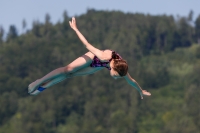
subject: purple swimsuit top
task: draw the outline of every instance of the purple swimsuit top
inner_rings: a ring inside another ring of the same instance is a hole
[[[112,59],[122,59],[121,56],[114,51],[112,53],[112,57],[109,61],[103,62],[98,59],[97,56],[94,56],[92,63],[91,62],[90,67],[104,67],[108,69],[108,70],[112,70],[111,69],[108,65]]]

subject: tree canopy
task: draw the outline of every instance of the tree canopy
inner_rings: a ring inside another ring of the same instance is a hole
[[[200,109],[199,105],[200,101],[200,75],[200,58],[198,41],[199,37],[199,16],[195,21],[195,26],[191,25],[192,13],[189,14],[190,17],[181,17],[177,20],[172,16],[161,15],[157,16],[140,14],[126,13],[118,11],[97,11],[93,9],[89,9],[86,13],[76,17],[79,29],[91,44],[100,49],[112,49],[118,52],[129,64],[129,72],[134,79],[139,83],[142,88],[151,92],[152,97],[145,97],[142,101],[137,91],[129,85],[122,78],[116,81],[112,79],[106,69],[101,72],[87,76],[79,77],[68,79],[46,90],[37,96],[30,96],[27,92],[27,88],[30,83],[43,76],[54,69],[64,66],[83,54],[87,51],[82,45],[79,39],[70,27],[68,22],[71,18],[68,16],[66,10],[63,14],[63,21],[52,25],[50,15],[46,14],[44,23],[37,21],[33,21],[33,28],[19,35],[15,26],[10,26],[9,33],[4,41],[3,38],[4,32],[3,27],[0,27],[0,129],[0,133],[64,133],[68,132],[73,133],[158,133],[189,133],[193,132],[196,133],[200,131]],[[23,21],[23,28],[27,27],[24,19]]]

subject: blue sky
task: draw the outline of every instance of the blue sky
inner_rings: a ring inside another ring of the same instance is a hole
[[[141,13],[155,15],[164,15],[162,14],[177,16],[177,15],[182,16],[188,16],[190,10],[193,10],[195,20],[200,13],[200,0],[0,0],[0,26],[2,26],[7,33],[10,25],[14,25],[17,27],[19,34],[22,30],[22,24],[23,18],[27,23],[27,28],[30,29],[34,20],[39,20],[40,22],[44,22],[45,15],[48,13],[51,17],[51,22],[55,23],[62,20],[62,16],[64,11],[66,10],[69,16],[80,15],[86,13],[87,9],[106,10],[108,11],[115,10],[132,13]]]

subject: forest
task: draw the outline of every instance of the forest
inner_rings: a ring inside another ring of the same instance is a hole
[[[56,68],[65,66],[78,57],[84,54],[87,50],[83,45],[69,25],[70,16],[64,11],[62,21],[52,24],[50,14],[45,14],[43,23],[37,20],[32,23],[32,28],[27,31],[25,20],[23,23],[24,32],[19,34],[16,27],[12,24],[6,36],[4,27],[0,27],[0,133],[200,133],[200,36],[200,15],[194,19],[192,10],[187,16],[177,17],[165,15],[153,15],[137,13],[124,13],[120,11],[98,11],[94,9],[88,9],[86,13],[75,17],[77,21],[77,26],[89,42],[99,49],[111,49],[116,51],[129,63],[129,73],[140,85],[145,90],[151,92],[152,96],[141,99],[137,90],[129,85],[124,79],[120,79],[114,80],[109,74],[108,70],[104,69],[100,72],[86,76],[72,78],[55,85],[36,96],[29,95],[27,88],[30,83],[43,76]]]

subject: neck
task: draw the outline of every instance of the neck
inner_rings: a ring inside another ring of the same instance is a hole
[[[109,64],[110,67],[113,67],[114,60],[112,59]]]

